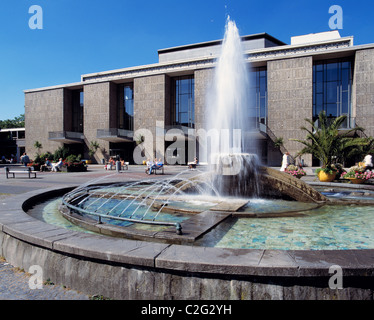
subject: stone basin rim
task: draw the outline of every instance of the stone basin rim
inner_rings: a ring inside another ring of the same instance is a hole
[[[25,210],[38,201],[65,192],[77,186],[61,186],[47,190],[38,190],[15,196],[2,200],[0,211],[0,233],[35,246],[62,254],[91,259],[105,263],[121,263],[134,266],[155,268],[161,270],[173,270],[178,272],[220,274],[236,276],[293,277],[330,277],[329,268],[333,265],[338,265],[342,267],[346,276],[367,277],[374,275],[374,249],[336,250],[280,250],[258,249],[235,249],[189,246],[190,245],[165,244],[135,240],[111,238],[106,236],[82,233],[47,224],[28,215]]]

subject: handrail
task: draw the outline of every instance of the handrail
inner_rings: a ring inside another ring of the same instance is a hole
[[[176,230],[177,235],[182,235],[182,227],[180,223],[176,222],[170,222],[156,221],[144,220],[129,218],[120,217],[116,217],[98,213],[83,209],[73,205],[65,200],[65,197],[62,198],[62,203],[67,207],[73,210],[84,213],[89,215],[96,216],[99,218],[99,223],[102,223],[100,218],[110,219],[135,223],[154,225],[175,226]]]

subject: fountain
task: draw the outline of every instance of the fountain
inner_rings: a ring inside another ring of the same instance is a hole
[[[251,130],[248,119],[248,67],[245,60],[238,30],[235,24],[228,16],[221,54],[218,60],[212,85],[207,95],[207,131],[214,131],[219,135],[218,144],[212,146],[209,169],[208,173],[200,172],[194,176],[188,175],[183,172],[171,178],[156,182],[148,180],[138,181],[133,183],[100,185],[82,186],[64,196],[61,211],[68,220],[82,225],[82,217],[85,225],[101,233],[109,232],[118,235],[135,237],[137,233],[118,229],[114,230],[113,224],[124,227],[133,224],[138,224],[168,227],[174,227],[178,236],[183,234],[181,222],[188,220],[191,226],[187,233],[195,235],[187,240],[180,237],[169,241],[177,242],[194,241],[221,221],[222,215],[218,215],[217,211],[238,212],[252,199],[269,196],[288,197],[306,202],[322,202],[326,200],[322,195],[302,182],[285,174],[272,171],[261,167],[257,155],[246,152],[257,142],[248,139],[248,134]],[[209,217],[202,222],[207,224],[203,231],[197,233],[190,229],[197,226],[193,222],[199,218],[187,216],[196,212],[187,195],[211,197],[210,204],[197,212],[202,216]],[[170,230],[159,231],[148,236],[143,229],[141,237],[164,239]],[[168,211],[187,215],[179,220],[165,214]],[[111,225],[108,232],[107,223]],[[87,218],[93,219],[90,224]]]
[[[235,23],[227,17],[225,36],[222,45],[221,55],[218,60],[212,85],[207,95],[207,131],[214,130],[219,134],[220,144],[214,147],[211,158],[211,170],[215,173],[214,182],[221,195],[246,196],[259,197],[260,190],[258,172],[259,161],[257,155],[245,153],[249,148],[249,142],[255,145],[256,141],[250,141],[246,136],[250,130],[248,118],[248,104],[249,78],[248,67],[245,61],[244,54],[238,29]]]
[[[76,188],[57,188],[48,192],[38,191],[13,198],[0,209],[0,253],[14,265],[27,270],[28,265],[42,265],[45,277],[85,292],[98,293],[120,299],[299,299],[324,297],[341,298],[373,297],[374,286],[372,282],[374,242],[371,235],[374,222],[370,216],[373,199],[369,197],[365,200],[349,199],[343,192],[319,192],[304,182],[284,173],[260,165],[257,155],[248,152],[251,148],[245,135],[250,129],[245,121],[248,78],[238,31],[234,22],[228,18],[221,56],[217,63],[215,78],[207,102],[208,117],[207,130],[216,130],[220,136],[220,148],[213,150],[208,172],[183,170],[171,178],[118,181],[112,175],[86,183]],[[338,264],[349,271],[344,274],[344,283],[348,288],[340,292],[328,288],[329,267]],[[349,205],[363,202],[368,206],[358,209]],[[58,224],[54,224],[53,214],[59,217]],[[48,205],[37,202],[47,198]],[[344,199],[337,199],[337,194],[344,194]],[[333,193],[332,201],[324,196]],[[338,206],[325,205],[331,203]]]

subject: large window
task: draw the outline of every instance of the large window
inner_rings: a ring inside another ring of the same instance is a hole
[[[267,120],[267,71],[266,67],[258,67],[252,69],[250,73],[250,81],[249,79],[250,91],[249,97],[248,114],[250,123],[255,127],[259,127],[259,123],[266,124]]]
[[[177,77],[172,79],[171,101],[171,125],[179,125],[188,127],[193,128],[195,127],[195,108],[194,99],[195,101],[194,92],[194,76],[185,76],[181,77]]]
[[[83,119],[84,99],[84,95],[83,90],[76,90],[72,92],[72,131],[74,132],[78,132],[82,133],[83,131]]]
[[[133,131],[134,129],[134,99],[133,84],[131,83],[129,84],[120,84],[118,87],[118,128],[121,129]]]
[[[352,113],[351,106],[352,69],[352,60],[329,60],[327,61],[316,62],[313,67],[313,119],[317,120],[320,112],[325,111],[327,116],[333,119],[342,115],[347,115],[347,120],[343,127],[350,127],[350,118]]]

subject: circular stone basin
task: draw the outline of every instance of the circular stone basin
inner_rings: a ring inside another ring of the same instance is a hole
[[[374,249],[374,210],[371,206],[327,205],[320,207],[310,207],[313,205],[292,201],[252,199],[241,211],[256,212],[257,216],[249,218],[234,217],[227,219],[194,243],[194,245],[211,247],[253,249],[304,250],[335,250],[358,249]],[[54,198],[36,205],[28,211],[28,214],[45,222],[66,228],[86,232],[90,232],[76,226],[62,217],[58,209],[62,198]],[[187,215],[165,213],[163,219],[167,216],[171,219],[181,221],[189,219]],[[152,230],[158,230],[159,226],[132,224],[132,228]],[[191,206],[211,205],[211,203],[198,200],[191,200]],[[189,208],[188,202],[173,202],[175,206],[180,205],[185,208]],[[270,213],[276,213],[277,217],[264,217]],[[288,216],[291,210],[297,216]]]

